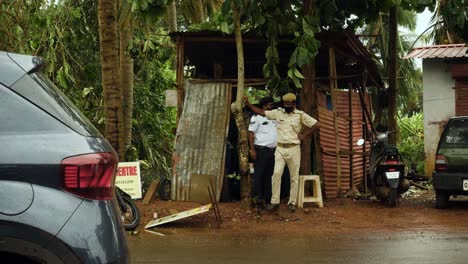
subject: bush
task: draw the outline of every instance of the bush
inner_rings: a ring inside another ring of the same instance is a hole
[[[406,116],[399,118],[398,124],[399,130],[399,139],[398,148],[401,154],[405,161],[406,166],[409,168],[411,164],[415,164],[418,172],[424,172],[424,163],[425,159],[424,148],[424,126],[423,117],[422,113],[418,113],[410,117]]]

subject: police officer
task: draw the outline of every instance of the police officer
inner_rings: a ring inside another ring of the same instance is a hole
[[[268,119],[264,116],[260,115],[253,115],[251,118],[248,130],[249,130],[249,139],[250,155],[254,162],[254,174],[252,180],[252,194],[254,206],[259,209],[263,209],[265,201],[270,201],[271,197],[271,182],[273,171],[275,158],[274,154],[277,146],[277,130],[276,125],[277,121]],[[271,110],[273,106],[273,98],[268,96],[261,99],[259,103],[260,107],[264,110]]]
[[[282,97],[284,108],[279,108],[275,110],[266,111],[253,105],[249,102],[247,97],[244,97],[245,104],[255,113],[267,117],[268,119],[277,121],[277,135],[278,139],[277,148],[275,152],[275,162],[274,171],[272,179],[272,194],[271,203],[265,208],[270,211],[274,211],[279,208],[280,196],[281,179],[286,163],[290,172],[290,195],[288,203],[288,209],[293,213],[296,209],[296,203],[298,191],[298,182],[301,153],[300,144],[302,140],[317,130],[320,126],[317,120],[302,111],[296,109],[296,96],[290,92]]]

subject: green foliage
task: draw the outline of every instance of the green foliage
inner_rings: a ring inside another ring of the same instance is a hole
[[[126,0],[131,7],[131,11],[140,17],[146,20],[146,22],[151,23],[157,22],[160,17],[165,13],[167,6],[169,2],[168,0]]]
[[[48,76],[80,109],[98,128],[103,129],[101,88],[100,72],[98,30],[97,19],[97,1],[83,1],[65,0],[52,2],[43,0],[30,1],[24,0],[19,0],[10,3],[0,2],[0,22],[0,36],[2,40],[0,44],[0,50],[18,53],[38,55],[44,58],[47,63],[44,71]]]
[[[91,121],[99,130],[104,131],[102,86],[101,85],[101,70],[99,52],[99,39],[97,15],[97,0],[64,0],[58,1],[36,0],[19,0],[17,1],[0,1],[0,38],[0,50],[12,52],[37,55],[43,57],[47,63],[45,73],[73,102]],[[174,74],[169,65],[174,55],[170,41],[165,32],[153,30],[140,24],[134,32],[135,36],[129,46],[130,52],[135,61],[134,109],[132,146],[127,150],[128,160],[140,160],[142,165],[143,189],[152,181],[156,177],[166,178],[170,176],[171,167],[172,147],[174,139],[172,131],[175,125],[175,110],[164,107],[164,91],[173,88]]]
[[[150,184],[152,179],[159,178],[163,179],[170,178],[171,172],[171,161],[174,138],[173,129],[175,126],[175,120],[176,112],[174,108],[168,108],[164,107],[165,98],[164,95],[166,89],[172,88],[175,77],[173,73],[169,68],[167,63],[163,65],[159,62],[155,62],[147,65],[139,80],[135,84],[135,99],[133,124],[132,143],[138,151],[138,157],[143,160],[148,164],[150,169],[144,171],[142,177],[144,189]]]
[[[289,83],[298,88],[302,87],[301,82],[303,77],[300,71],[302,66],[312,62],[318,51],[320,44],[314,36],[318,32],[324,29],[329,30],[355,30],[377,20],[382,12],[387,12],[393,5],[399,5],[405,10],[409,10],[412,15],[414,11],[421,12],[427,7],[433,9],[435,5],[435,0],[357,0],[353,1],[345,0],[311,1],[311,10],[304,10],[304,1],[293,0],[283,1],[274,0],[256,1],[234,1],[235,5],[239,10],[242,16],[241,22],[244,27],[245,31],[253,31],[261,36],[265,36],[269,43],[265,55],[267,61],[263,68],[264,77],[269,80],[268,87],[277,91],[281,89],[289,90]],[[277,47],[279,36],[286,36],[293,37],[296,47],[291,56],[288,64],[289,68],[286,76],[281,76],[277,67],[280,57]],[[220,25],[223,32],[229,32],[229,25],[232,25],[231,8],[231,0],[226,0],[223,5]],[[411,25],[411,20],[405,22]]]
[[[159,178],[162,179],[170,178],[171,174],[171,165],[174,136],[173,130],[175,127],[176,109],[165,107],[165,91],[174,88],[175,78],[175,73],[171,68],[171,62],[174,55],[171,43],[169,38],[166,34],[158,25],[155,25],[147,31],[135,31],[133,40],[129,45],[129,50],[131,55],[134,60],[135,78],[134,87],[134,105],[132,139],[132,145],[136,148],[130,151],[134,156],[143,161],[148,165],[148,169],[143,171],[142,177],[143,185],[143,190],[147,188],[153,179]]]
[[[464,0],[446,0],[443,5],[441,4],[440,10],[440,14],[446,27],[452,32],[453,32],[459,37],[466,42],[468,41],[468,3]]]
[[[406,116],[403,117],[398,120],[399,136],[399,141],[398,148],[401,154],[405,161],[406,166],[408,167],[412,164],[416,164],[417,171],[421,173],[424,172],[424,162],[425,158],[424,151],[424,127],[423,116],[421,112],[410,117]]]

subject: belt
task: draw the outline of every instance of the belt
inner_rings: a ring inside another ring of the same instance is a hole
[[[271,151],[275,151],[276,149],[277,148],[272,148],[264,146],[256,145],[254,145],[254,148],[259,149],[263,149]]]
[[[278,147],[285,148],[289,148],[294,147],[299,145],[300,144],[286,143],[277,143],[278,145]]]

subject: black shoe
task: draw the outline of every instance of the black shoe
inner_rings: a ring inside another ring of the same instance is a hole
[[[261,199],[260,201],[255,201],[255,199],[252,203],[252,208],[260,210],[264,210],[264,203]]]
[[[265,211],[266,210],[270,212],[277,211],[279,208],[279,204],[269,204],[265,207]]]
[[[293,204],[288,204],[288,210],[293,213],[294,212],[296,211],[296,206]]]

